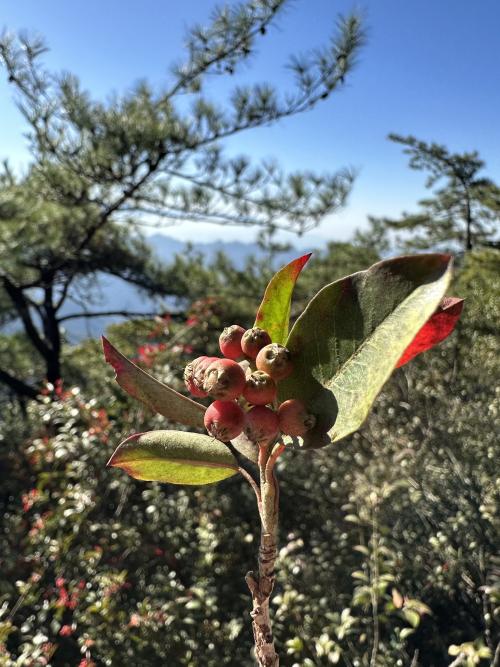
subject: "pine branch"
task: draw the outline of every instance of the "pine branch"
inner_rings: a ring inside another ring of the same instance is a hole
[[[189,62],[174,69],[174,73],[178,80],[162,98],[168,101],[180,92],[189,88],[196,80],[212,71],[226,61],[230,61],[225,68],[220,67],[218,73],[234,73],[237,64],[250,56],[254,39],[260,35],[265,35],[269,26],[281,8],[286,4],[287,0],[270,0],[260,3],[248,2],[234,8],[224,7],[215,11],[210,25],[205,28],[196,27],[191,30],[188,36],[188,47],[191,52]],[[234,31],[234,26],[240,28]],[[242,25],[246,22],[246,28]]]
[[[91,318],[115,316],[130,317],[141,317],[153,319],[158,316],[158,311],[145,312],[143,311],[115,310],[108,311],[84,312],[76,313],[72,313],[58,318],[58,322],[62,322],[75,319],[85,318],[89,319]],[[186,314],[182,312],[169,313],[169,317],[175,320],[184,321],[186,318]]]
[[[34,388],[23,381],[13,376],[5,370],[0,368],[0,382],[7,386],[19,397],[39,400],[39,391]]]

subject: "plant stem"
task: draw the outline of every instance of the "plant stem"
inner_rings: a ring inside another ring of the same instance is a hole
[[[275,563],[277,555],[278,509],[279,490],[274,468],[275,462],[285,447],[278,443],[272,448],[266,445],[260,445],[259,452],[260,490],[261,501],[260,505],[261,535],[258,562],[258,575],[250,571],[246,576],[246,581],[251,593],[253,606],[251,614],[257,664],[261,667],[279,667],[279,657],[275,651],[269,607],[275,579]]]
[[[370,579],[373,626],[373,643],[370,663],[370,667],[376,667],[378,654],[379,642],[379,631],[378,604],[379,568],[379,555],[378,551],[379,543],[378,524],[377,519],[376,508],[374,508],[372,514],[372,548],[370,570]]]

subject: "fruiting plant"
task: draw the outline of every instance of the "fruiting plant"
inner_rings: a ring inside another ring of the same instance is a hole
[[[290,447],[302,451],[332,445],[361,427],[372,405],[393,370],[446,338],[452,331],[462,311],[462,299],[444,297],[451,277],[451,256],[443,254],[425,254],[384,260],[367,269],[324,286],[312,299],[289,332],[291,297],[296,280],[311,255],[304,255],[282,268],[268,284],[253,328],[244,333],[239,325],[229,326],[220,336],[220,349],[225,358],[200,357],[186,366],[185,383],[192,396],[216,398],[208,407],[165,386],[124,357],[104,338],[105,359],[115,368],[117,382],[125,391],[168,419],[194,429],[205,429],[209,433],[163,430],[133,435],[118,446],[107,465],[119,467],[137,479],[178,484],[211,484],[240,473],[255,493],[261,526],[258,571],[247,573],[246,579],[253,601],[252,617],[256,661],[260,667],[279,665],[273,638],[269,605],[274,586],[278,533],[279,499],[276,462]]]

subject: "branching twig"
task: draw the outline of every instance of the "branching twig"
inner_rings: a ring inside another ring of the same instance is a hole
[[[277,554],[278,511],[278,484],[274,469],[276,461],[285,448],[283,444],[279,443],[273,447],[267,444],[260,444],[258,460],[260,476],[260,493],[262,501],[261,516],[262,521],[259,554],[259,566],[258,575],[250,571],[246,576],[246,581],[252,596],[253,608],[251,613],[255,647],[255,654],[259,667],[277,667],[280,663],[274,645],[269,607],[275,579],[275,565]]]

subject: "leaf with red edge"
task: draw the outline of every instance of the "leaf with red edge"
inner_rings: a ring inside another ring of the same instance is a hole
[[[404,352],[420,330],[433,314],[446,292],[451,276],[452,259],[448,254],[422,254],[421,255],[396,257],[378,263],[368,269],[335,281],[318,292],[295,323],[285,345],[292,353],[293,369],[291,375],[280,382],[278,389],[280,401],[296,398],[302,401],[310,413],[316,417],[316,424],[302,439],[304,448],[320,447],[343,438],[357,430],[365,420],[376,398]]]
[[[191,399],[186,397],[160,382],[134,364],[118,351],[106,338],[102,336],[102,342],[105,359],[115,370],[117,383],[130,395],[143,403],[152,410],[171,420],[190,426],[203,428],[205,407]]]
[[[432,348],[449,336],[454,329],[460,317],[463,307],[463,299],[455,297],[446,297],[443,298],[436,311],[420,330],[402,355],[396,367],[401,367],[407,363],[416,356]]]
[[[273,277],[266,288],[263,299],[258,310],[254,326],[259,327],[266,330],[274,343],[285,344],[288,334],[292,294],[297,279],[312,253],[308,253],[294,260],[280,269]]]
[[[124,469],[130,476],[140,480],[164,482],[175,484],[203,485],[217,482],[236,474],[239,469],[237,461],[225,444],[208,435],[179,431],[163,430],[136,434],[132,435],[119,445],[107,465]]]

